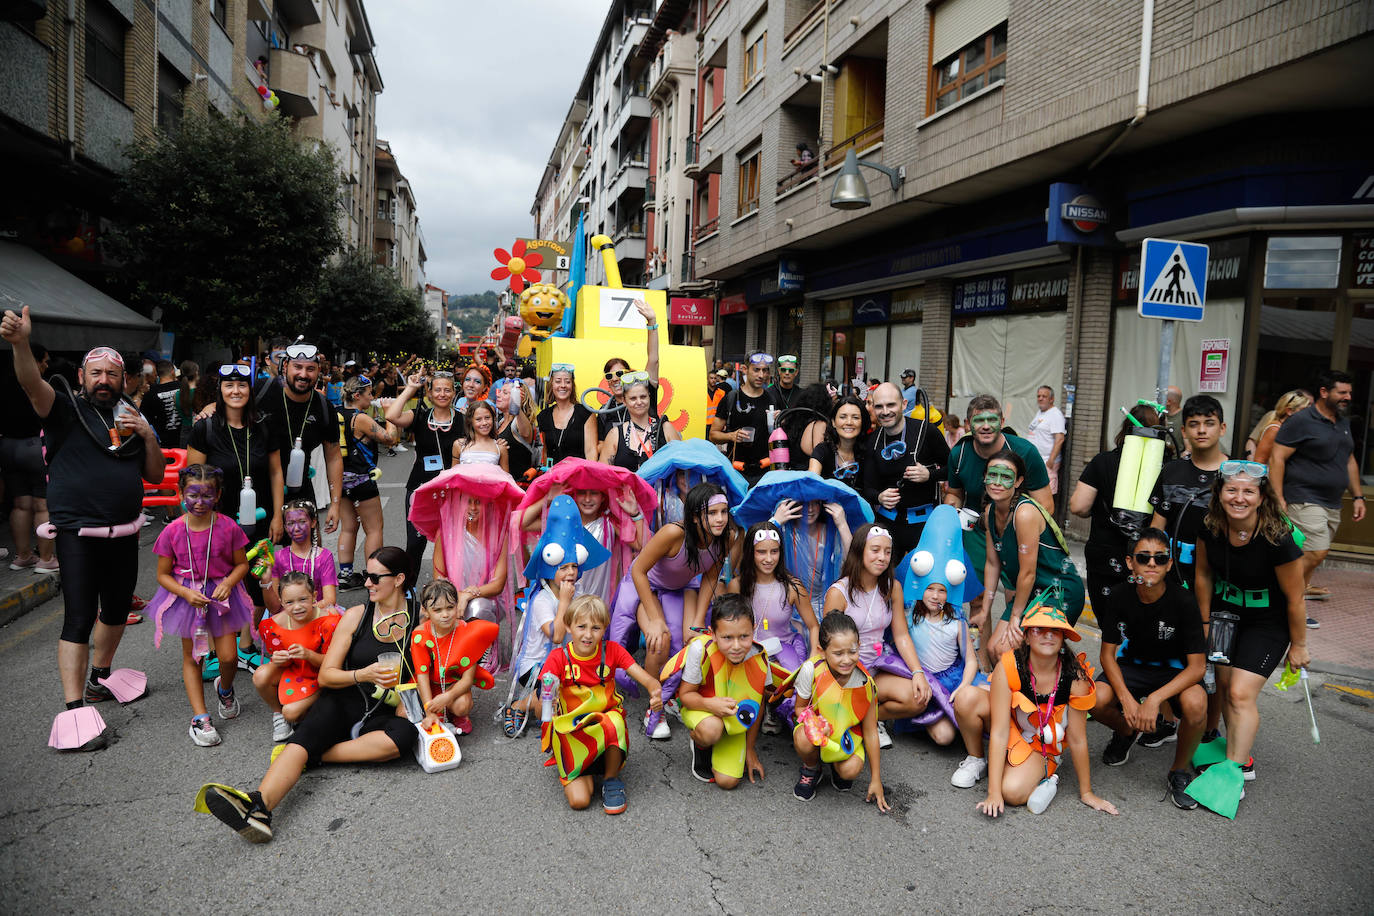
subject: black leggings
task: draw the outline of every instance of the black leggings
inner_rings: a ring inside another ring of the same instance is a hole
[[[379,730],[384,731],[402,754],[411,749],[418,739],[417,727],[404,717],[396,715],[396,709],[370,697],[374,685],[364,684],[368,697],[357,687],[351,686],[340,689],[321,688],[318,698],[298,725],[288,743],[297,744],[307,750],[309,764],[316,765],[330,748],[352,738],[352,727],[373,707],[360,730],[360,735]]]
[[[139,543],[138,533],[118,538],[82,537],[71,531],[58,530],[56,538],[56,553],[62,572],[65,613],[60,639],[66,642],[88,644],[96,619],[109,626],[122,626],[126,624],[137,579]]]
[[[412,588],[416,588],[418,593],[419,578],[425,549],[429,542],[414,526],[409,519],[409,514],[415,493],[414,489],[408,489],[406,493],[405,505],[406,513],[406,552],[410,565],[408,582]]]

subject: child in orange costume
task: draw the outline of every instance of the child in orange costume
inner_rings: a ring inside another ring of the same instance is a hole
[[[482,638],[471,630],[471,626],[483,626],[491,630],[492,638],[499,631],[495,624],[485,621],[464,622],[458,610],[458,591],[448,580],[436,579],[426,585],[421,594],[421,606],[428,618],[414,630],[409,650],[416,677],[416,687],[426,715],[420,726],[423,731],[442,720],[451,721],[459,735],[471,734],[472,728],[470,714],[474,706],[473,685],[489,688],[494,684],[491,676],[478,663],[492,640]]]
[[[273,741],[280,742],[289,739],[294,728],[318,697],[318,671],[340,617],[321,608],[316,602],[316,587],[309,575],[300,571],[283,573],[276,586],[278,613],[264,617],[258,628],[269,660],[255,671],[252,678],[255,689],[273,711]]]

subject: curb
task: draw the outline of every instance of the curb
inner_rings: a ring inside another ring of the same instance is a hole
[[[61,573],[50,575],[35,576],[33,581],[0,596],[0,626],[7,625],[58,595],[61,587]]]
[[[1350,678],[1366,682],[1374,681],[1374,670],[1367,669],[1333,663],[1327,663],[1314,660],[1309,665],[1310,669],[1314,672],[1341,677]]]

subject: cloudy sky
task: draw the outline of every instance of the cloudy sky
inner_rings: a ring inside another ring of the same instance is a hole
[[[533,234],[531,210],[539,179],[582,76],[609,3],[604,0],[429,0],[369,0],[365,6],[377,43],[376,54],[385,89],[378,101],[378,137],[389,141],[401,170],[412,183],[427,244],[429,282],[457,294],[501,287],[488,276],[496,264],[491,251]]]

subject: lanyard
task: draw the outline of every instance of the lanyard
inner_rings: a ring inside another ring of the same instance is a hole
[[[245,442],[244,459],[241,463],[233,433],[233,428],[226,417],[225,424],[229,439],[235,455],[236,466],[240,471],[240,478],[241,482],[250,476],[251,454],[251,433],[249,424],[245,421],[244,429],[245,435]]]
[[[291,434],[291,413],[290,404],[286,396],[284,386],[281,391],[288,434],[288,440],[293,443],[298,439],[303,438],[304,429],[308,422],[311,405],[307,401],[299,432],[293,436]]]
[[[313,543],[307,556],[304,560],[303,566],[300,570],[296,570],[294,566],[294,560],[297,556],[292,549],[288,546],[288,571],[293,572],[303,572],[313,577],[313,569],[317,548]]]
[[[213,538],[214,519],[212,515],[211,525],[207,532],[206,560],[203,572],[203,577],[199,589],[203,593],[208,584],[210,576],[210,563]],[[186,576],[194,586],[196,582],[194,566],[194,557],[192,549],[191,531],[188,521],[183,524],[187,540],[187,548],[188,568],[186,572]]]

